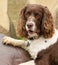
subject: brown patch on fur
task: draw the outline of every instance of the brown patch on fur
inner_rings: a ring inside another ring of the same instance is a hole
[[[54,32],[54,23],[53,18],[48,8],[46,7],[43,8],[44,14],[43,12],[44,16],[43,14],[42,25],[42,29],[43,35],[45,38],[49,38],[53,36]]]
[[[25,25],[26,21],[24,16],[26,15],[24,15],[25,11],[26,7],[22,9],[19,17],[20,18],[18,22],[17,29],[16,33],[17,31],[17,36],[23,37],[27,37],[28,36],[27,32],[25,28]]]
[[[54,45],[52,45],[46,49],[45,49],[38,53],[37,58],[35,60],[36,65],[58,65],[58,39]]]

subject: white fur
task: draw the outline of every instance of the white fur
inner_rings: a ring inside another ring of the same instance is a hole
[[[19,40],[6,36],[4,38],[3,36],[3,41],[1,41],[5,44],[10,44],[14,46],[24,46],[25,40]]]
[[[41,37],[38,39],[32,41],[28,40],[30,41],[30,46],[26,48],[30,54],[32,58],[36,59],[38,52],[42,51],[42,50],[47,48],[52,45],[55,44],[56,40],[57,42],[58,35],[58,31],[56,29],[55,32],[52,38],[46,39],[42,37]],[[46,41],[48,42],[45,42]]]
[[[35,65],[35,64],[34,60],[29,61],[24,63],[18,64],[21,65]]]
[[[33,24],[33,27],[30,29],[33,31],[35,31],[36,28],[35,23],[32,19],[31,20],[26,22],[26,28],[27,32],[29,29],[27,25],[29,24]]]
[[[27,31],[30,30],[32,30],[34,33],[36,31],[36,27],[35,23],[32,19],[26,22],[26,26],[25,26]],[[28,31],[29,38],[30,37],[38,36],[37,35],[37,33],[30,34]],[[29,29],[27,25],[29,24],[32,24],[33,25],[31,29]]]

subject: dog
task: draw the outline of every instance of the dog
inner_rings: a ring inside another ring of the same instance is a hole
[[[40,5],[36,4],[28,4],[28,5],[24,7],[21,11],[20,16],[21,17],[19,22],[18,23],[17,32],[18,36],[20,36],[24,38],[26,40],[20,40],[14,39],[10,37],[5,36],[3,39],[3,43],[6,44],[10,44],[14,46],[19,46],[23,48],[28,51],[31,56],[32,59],[34,59],[27,62],[19,64],[20,65],[58,65],[58,54],[57,56],[58,49],[57,51],[58,47],[57,49],[58,41],[57,42],[58,38],[58,32],[55,27],[54,25],[54,21],[52,15],[47,7],[45,6]]]

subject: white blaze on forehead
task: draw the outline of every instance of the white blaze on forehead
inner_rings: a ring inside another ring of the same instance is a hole
[[[27,26],[28,24],[32,24],[33,25],[31,29],[33,31],[35,31],[36,27],[35,22],[32,20],[28,20],[26,23],[26,29],[28,32],[29,28]]]

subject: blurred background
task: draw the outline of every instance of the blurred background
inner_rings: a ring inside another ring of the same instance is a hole
[[[19,14],[21,10],[25,5],[30,4],[41,4],[48,7],[52,14],[53,15],[56,27],[57,29],[58,27],[58,0],[0,0],[0,33],[2,33],[6,35],[10,35],[11,37],[15,37],[16,35],[16,31],[17,23],[19,18]]]

